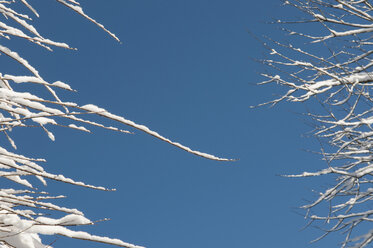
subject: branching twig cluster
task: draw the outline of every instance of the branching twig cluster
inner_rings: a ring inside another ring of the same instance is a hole
[[[77,210],[58,206],[48,201],[63,197],[61,196],[56,197],[48,196],[46,192],[41,192],[31,184],[30,177],[37,177],[45,186],[48,179],[99,190],[110,190],[105,188],[91,185],[75,181],[62,175],[57,175],[46,172],[40,164],[46,162],[42,159],[34,159],[9,151],[1,144],[0,149],[0,180],[11,180],[22,187],[17,190],[0,187],[0,247],[35,248],[45,247],[39,235],[60,235],[78,239],[90,240],[125,247],[139,247],[120,240],[96,236],[85,232],[69,229],[70,226],[91,225],[95,223],[84,217],[83,213]],[[70,128],[86,132],[90,132],[89,128],[94,126],[124,133],[132,133],[119,127],[112,127],[89,119],[88,117],[93,114],[113,121],[117,124],[122,125],[142,131],[190,153],[213,160],[228,161],[228,159],[221,158],[208,154],[193,150],[179,143],[174,142],[143,126],[91,104],[81,106],[76,103],[63,101],[58,95],[58,90],[74,91],[68,84],[58,81],[52,83],[45,80],[37,70],[25,59],[15,51],[0,44],[0,54],[5,55],[16,61],[29,71],[29,75],[11,75],[3,71],[0,72],[0,131],[16,150],[16,143],[11,137],[11,131],[18,128],[40,127],[47,134],[50,139],[54,141],[54,134],[47,128],[52,125]],[[42,36],[32,24],[32,18],[18,10],[29,11],[38,18],[38,11],[25,0],[8,0],[0,2],[0,13],[2,17],[0,21],[0,40],[20,38],[52,51],[52,46],[67,49],[73,49],[67,44],[50,40]],[[85,13],[77,0],[55,0],[60,4],[71,9],[96,25],[118,41],[120,40],[102,25],[87,15]],[[15,84],[31,84],[37,87],[44,87],[50,94],[49,100],[28,92],[20,92],[13,89]],[[61,218],[52,218],[62,214],[66,215]],[[47,213],[55,213],[46,218]]]
[[[322,193],[311,203],[302,207],[307,210],[307,215],[311,222],[325,225],[326,229],[320,239],[331,233],[341,231],[346,236],[341,243],[341,247],[365,247],[373,242],[373,228],[364,231],[362,227],[364,223],[373,221],[373,211],[372,207],[373,193],[373,100],[372,96],[373,76],[372,40],[373,34],[373,5],[370,0],[295,0],[285,1],[285,5],[290,5],[302,11],[305,19],[294,22],[278,21],[282,26],[295,25],[290,28],[295,30],[300,24],[303,30],[313,30],[308,33],[291,30],[284,28],[283,30],[293,37],[299,37],[290,44],[273,40],[272,45],[268,47],[273,59],[268,59],[263,62],[279,71],[281,75],[269,74],[263,74],[269,79],[263,83],[275,83],[286,87],[285,93],[280,97],[266,104],[276,104],[281,101],[302,102],[312,99],[321,104],[320,110],[307,114],[316,123],[315,135],[328,144],[321,152],[328,165],[326,169],[311,173],[306,172],[288,177],[303,177],[329,175],[333,185]]]

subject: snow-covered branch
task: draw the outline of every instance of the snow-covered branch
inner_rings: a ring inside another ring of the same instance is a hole
[[[273,68],[274,73],[262,74],[267,79],[261,84],[275,84],[283,86],[285,90],[281,96],[264,104],[276,104],[284,100],[292,102],[301,102],[310,101],[314,104],[320,104],[316,112],[307,113],[315,125],[314,133],[318,139],[327,144],[322,147],[320,154],[326,162],[327,168],[314,172],[304,172],[297,175],[291,175],[287,177],[300,177],[323,176],[329,178],[330,187],[319,193],[315,200],[301,208],[307,209],[307,216],[313,224],[318,223],[327,226],[323,235],[318,240],[334,232],[342,232],[345,236],[340,247],[365,247],[373,242],[373,230],[358,228],[364,223],[373,221],[373,211],[370,204],[373,199],[373,128],[372,106],[373,100],[371,96],[373,81],[373,52],[371,39],[373,30],[373,6],[370,0],[297,0],[293,1],[284,1],[285,5],[291,5],[306,14],[305,20],[289,21],[277,21],[288,35],[295,36],[291,44],[270,39],[266,46],[271,57],[262,62]],[[309,33],[296,31],[299,26],[304,30],[310,30]]]
[[[209,159],[220,161],[230,161],[230,159],[221,158],[203,152],[197,151],[167,138],[143,125],[138,124],[121,116],[113,114],[104,109],[91,104],[81,105],[77,103],[65,101],[58,96],[60,91],[66,91],[75,92],[71,86],[61,81],[49,82],[43,78],[41,73],[20,54],[20,49],[6,47],[0,44],[0,54],[4,55],[17,62],[28,71],[29,75],[12,75],[4,71],[0,71],[0,133],[6,137],[13,148],[17,149],[16,142],[11,137],[11,132],[19,128],[40,127],[52,141],[56,138],[48,128],[53,125],[88,132],[90,127],[98,127],[122,133],[131,134],[135,130],[139,130],[172,145],[195,155]],[[110,244],[122,247],[134,248],[139,247],[120,240],[97,236],[85,232],[70,230],[69,226],[91,225],[95,223],[85,218],[83,212],[73,209],[59,206],[48,201],[64,197],[62,196],[50,196],[46,193],[38,190],[35,186],[31,184],[30,177],[36,177],[45,186],[48,179],[78,186],[100,190],[111,190],[104,187],[91,185],[45,171],[42,165],[46,161],[42,159],[34,159],[9,151],[0,145],[0,180],[10,180],[27,189],[20,190],[0,188],[0,247],[33,248],[44,248],[40,235],[58,235]],[[32,17],[18,10],[23,10],[39,18],[38,10],[25,0],[14,0],[12,1],[0,1],[0,12],[2,16],[0,23],[0,39],[12,40],[14,38],[21,38],[50,51],[55,47],[76,50],[65,43],[53,41],[41,35],[32,24]],[[59,4],[68,8],[90,21],[120,43],[120,40],[100,23],[86,14],[77,0],[55,0]],[[14,84],[30,84],[34,86],[37,92],[39,86],[44,88],[51,94],[46,98],[28,92],[14,91]],[[93,115],[113,121],[115,126],[111,126],[89,119]],[[46,217],[46,213],[58,213],[50,216]],[[61,216],[61,214],[66,216],[54,218],[51,216]],[[124,128],[131,128],[131,132]]]

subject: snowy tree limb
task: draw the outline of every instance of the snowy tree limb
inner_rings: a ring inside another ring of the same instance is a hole
[[[281,101],[300,102],[310,101],[319,104],[318,111],[306,114],[312,119],[315,126],[314,135],[326,144],[322,149],[321,155],[327,163],[327,168],[314,172],[304,172],[297,175],[289,175],[288,177],[328,176],[330,187],[319,193],[318,197],[310,203],[302,207],[307,210],[307,216],[312,224],[318,223],[328,227],[318,240],[334,232],[341,232],[346,236],[341,243],[341,247],[366,247],[373,242],[373,230],[359,228],[362,224],[373,220],[373,210],[361,210],[371,208],[371,202],[373,198],[373,128],[372,107],[373,99],[371,95],[373,83],[372,35],[373,29],[373,6],[370,0],[294,0],[283,3],[292,6],[306,14],[305,20],[289,21],[277,21],[281,25],[286,26],[283,30],[288,34],[296,37],[292,44],[269,39],[270,45],[266,44],[271,58],[262,62],[273,68],[278,72],[262,74],[268,79],[261,84],[276,84],[284,87],[285,91],[280,97],[263,104],[276,104]],[[307,25],[318,28],[310,29],[318,33],[304,33],[295,30],[301,25],[302,30],[307,30]],[[290,30],[287,25],[293,25]],[[309,214],[314,211],[318,213]]]
[[[102,190],[111,190],[104,187],[91,185],[71,179],[62,175],[53,174],[45,171],[41,164],[46,160],[29,158],[12,152],[0,146],[0,178],[13,181],[28,190],[21,190],[0,188],[0,247],[31,248],[40,248],[45,247],[39,235],[57,235],[109,244],[121,247],[136,248],[140,247],[120,240],[92,235],[88,233],[69,229],[70,226],[92,225],[96,222],[88,220],[80,210],[59,206],[49,201],[62,198],[65,196],[51,196],[39,191],[31,184],[30,177],[36,177],[45,186],[48,179],[87,188]],[[15,150],[17,145],[9,133],[18,128],[40,127],[52,141],[56,138],[48,128],[52,125],[89,132],[88,126],[93,126],[128,134],[133,133],[118,127],[114,127],[95,121],[90,120],[89,116],[95,115],[111,120],[118,125],[122,125],[141,131],[181,149],[198,156],[217,161],[231,161],[231,159],[222,158],[198,151],[171,140],[148,128],[91,104],[82,105],[61,100],[58,94],[59,90],[75,92],[69,85],[61,81],[49,82],[43,78],[37,69],[17,52],[0,44],[0,53],[17,62],[29,71],[30,75],[11,75],[5,72],[0,72],[0,131],[8,140]],[[0,21],[0,39],[6,39],[21,38],[37,45],[50,51],[55,47],[76,50],[65,43],[52,41],[42,36],[32,24],[32,20],[28,15],[18,11],[17,3],[23,4],[34,16],[39,17],[37,10],[26,0],[16,0],[14,1],[0,1],[0,14],[4,17]],[[77,0],[56,0],[56,2],[70,9],[90,21],[120,43],[118,38],[101,24],[86,14]],[[36,87],[44,87],[50,94],[50,98],[43,98],[28,92],[20,92],[13,89],[14,84],[31,84]],[[60,218],[44,217],[48,213],[66,214]]]

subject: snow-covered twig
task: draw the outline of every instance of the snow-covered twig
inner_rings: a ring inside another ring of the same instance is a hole
[[[43,78],[37,69],[16,51],[0,44],[0,53],[17,62],[29,71],[29,75],[12,75],[0,71],[0,131],[8,140],[15,150],[16,142],[11,137],[11,131],[19,128],[40,127],[52,141],[56,136],[49,130],[49,126],[54,125],[86,132],[90,132],[89,127],[98,127],[131,135],[132,131],[124,130],[122,126],[141,131],[181,149],[198,156],[219,161],[230,161],[230,159],[222,158],[198,151],[171,140],[144,126],[91,104],[81,105],[76,103],[64,101],[58,96],[60,90],[75,92],[70,85],[60,81],[49,82]],[[46,185],[48,179],[65,183],[98,190],[111,190],[104,187],[90,185],[64,176],[46,172],[41,164],[46,160],[29,158],[7,150],[0,145],[0,178],[12,181],[30,190],[19,190],[0,188],[0,247],[33,248],[40,248],[45,247],[39,235],[58,235],[130,248],[140,248],[140,247],[120,240],[97,236],[85,232],[70,230],[68,226],[92,225],[96,223],[85,218],[83,212],[73,209],[59,206],[47,201],[63,197],[45,196],[31,184],[30,177],[35,177],[40,180],[42,184]],[[50,51],[55,47],[75,50],[67,44],[62,42],[56,42],[42,36],[32,24],[32,19],[27,15],[16,10],[15,6],[18,2],[25,6],[30,13],[38,17],[38,11],[26,0],[15,0],[13,1],[0,1],[0,13],[4,17],[0,21],[0,39],[6,39],[10,40],[15,37],[24,39]],[[103,30],[114,39],[121,42],[116,36],[101,24],[86,14],[77,0],[55,0],[60,4],[70,9],[88,20]],[[14,84],[31,84],[36,87],[45,87],[50,94],[50,98],[43,98],[31,93],[13,90]],[[109,126],[99,121],[89,120],[92,114],[114,122],[117,126]],[[68,215],[60,218],[45,217],[46,211]]]
[[[314,211],[318,214],[307,215],[313,224],[318,223],[328,226],[323,235],[318,240],[334,232],[342,232],[345,236],[341,243],[341,247],[366,247],[373,242],[373,230],[359,228],[364,223],[373,221],[373,211],[369,210],[373,199],[373,127],[372,106],[373,100],[371,96],[373,81],[373,52],[371,39],[373,30],[373,6],[370,0],[296,0],[284,2],[307,14],[305,21],[299,22],[277,21],[281,25],[293,25],[290,30],[287,26],[284,30],[287,34],[299,38],[292,40],[292,44],[270,39],[266,44],[271,58],[262,61],[277,72],[262,74],[267,79],[262,84],[276,84],[286,89],[280,97],[263,104],[276,104],[282,101],[299,102],[309,101],[319,105],[318,112],[307,113],[315,125],[314,135],[326,144],[321,153],[328,167],[315,172],[304,172],[297,175],[291,175],[287,177],[306,177],[321,176],[328,177],[330,187],[319,193],[315,200],[303,207],[308,212]],[[295,31],[300,24],[303,30],[312,30],[317,33],[306,33]],[[318,24],[318,29],[307,29],[306,25],[314,26]]]

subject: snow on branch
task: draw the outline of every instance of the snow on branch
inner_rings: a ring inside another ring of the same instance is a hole
[[[328,167],[315,172],[304,172],[297,175],[288,175],[288,177],[305,177],[322,176],[327,178],[330,187],[324,190],[310,203],[302,207],[306,211],[310,224],[327,226],[319,229],[326,231],[316,241],[334,232],[340,232],[345,237],[341,239],[341,247],[366,247],[373,242],[373,229],[362,228],[364,222],[373,222],[373,211],[370,206],[373,199],[373,125],[372,93],[373,79],[372,37],[373,31],[373,6],[370,0],[296,0],[285,1],[285,5],[290,5],[307,14],[304,20],[288,21],[277,21],[288,35],[293,36],[292,43],[288,43],[268,38],[269,42],[265,44],[270,57],[262,62],[272,68],[271,73],[262,74],[267,79],[260,84],[276,84],[285,89],[281,96],[262,105],[270,104],[274,105],[282,101],[299,102],[311,101],[312,104],[320,104],[317,111],[306,114],[312,120],[315,126],[314,133],[323,144],[320,154]],[[309,30],[308,34],[296,30]]]
[[[49,82],[42,77],[40,72],[17,52],[0,44],[0,53],[17,62],[29,71],[30,75],[14,75],[4,72],[0,72],[0,131],[8,140],[15,150],[17,145],[9,133],[18,128],[40,127],[52,141],[56,136],[48,129],[52,125],[88,132],[90,127],[98,127],[118,132],[130,134],[134,132],[124,129],[128,127],[135,130],[139,130],[176,147],[198,156],[217,161],[231,161],[231,159],[221,158],[195,150],[167,138],[145,126],[111,113],[92,104],[80,105],[76,103],[64,101],[57,96],[60,90],[75,92],[71,86],[61,81]],[[0,188],[0,247],[33,248],[40,248],[45,247],[39,235],[57,235],[109,244],[121,247],[136,248],[140,247],[120,240],[97,236],[85,232],[70,230],[70,226],[92,225],[96,223],[87,219],[81,211],[56,205],[48,201],[65,197],[63,196],[50,196],[46,193],[38,190],[31,182],[30,178],[36,177],[43,185],[47,185],[47,179],[98,190],[113,190],[76,181],[70,178],[45,171],[42,165],[46,160],[30,158],[9,151],[0,146],[0,178],[15,182],[26,189],[20,190]],[[0,39],[10,40],[15,37],[24,39],[50,51],[55,47],[75,50],[65,43],[53,41],[43,37],[31,23],[32,19],[28,15],[18,11],[19,3],[35,16],[39,17],[37,10],[26,0],[17,0],[13,1],[0,1],[0,12],[3,17],[0,21]],[[58,3],[72,10],[96,25],[120,43],[120,41],[114,34],[84,12],[78,1],[74,0],[57,0]],[[43,98],[29,92],[20,92],[13,89],[14,84],[32,84],[36,87],[45,87],[50,94],[50,98]],[[88,118],[93,115],[99,116],[112,121],[117,124],[116,128]],[[59,218],[45,217],[52,212],[66,215]]]

